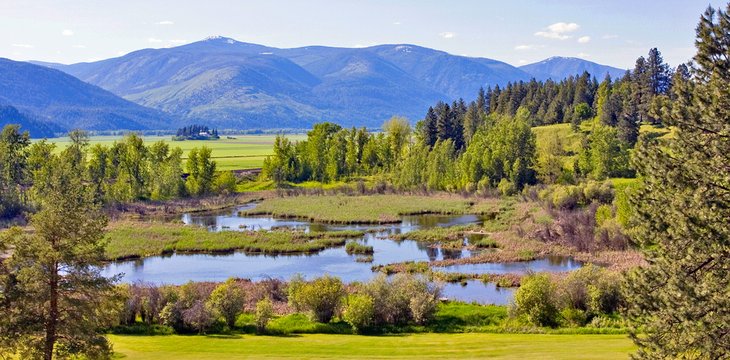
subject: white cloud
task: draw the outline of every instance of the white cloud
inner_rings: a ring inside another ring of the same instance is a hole
[[[393,21],[393,25],[399,25],[403,24],[399,21],[395,21],[394,23]]]
[[[573,32],[580,28],[579,24],[573,23],[558,22],[548,26],[548,27],[541,31],[534,33],[534,35],[551,39],[565,40],[570,38],[573,36],[567,34]]]
[[[171,43],[174,44],[183,44],[187,42],[187,40],[179,39],[173,39],[168,41]]]
[[[438,35],[441,37],[445,39],[450,39],[455,37],[457,35],[453,32],[442,32]]]
[[[584,44],[590,42],[591,39],[590,36],[583,36],[577,39],[578,42]]]
[[[72,36],[74,35],[74,31],[69,29],[64,29],[61,34],[64,36]]]
[[[13,47],[24,48],[34,48],[34,46],[29,44],[12,44]]]
[[[163,21],[158,22],[155,24],[160,25],[174,25],[174,22],[169,20],[165,20]]]
[[[163,42],[163,40],[155,38],[151,38],[153,37],[149,38],[146,40],[150,43],[159,43]]]
[[[535,49],[542,48],[546,47],[544,45],[526,44],[521,44],[523,45],[518,45],[513,49],[520,51],[534,50]]]
[[[586,53],[582,52],[581,52],[576,55],[576,56],[580,58],[586,58],[590,57],[590,55]]]
[[[602,36],[602,39],[606,39],[606,40],[610,39],[614,39],[618,38],[618,35],[612,34],[607,34]]]
[[[517,61],[519,62],[518,63],[521,65],[527,64],[527,60],[521,59]]]
[[[73,45],[73,48],[79,49],[83,49],[87,47],[84,45],[79,44],[77,45]]]

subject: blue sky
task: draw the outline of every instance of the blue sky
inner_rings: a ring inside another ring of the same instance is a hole
[[[694,52],[694,30],[700,15],[709,4],[724,8],[727,2],[714,0],[505,0],[501,1],[477,0],[447,1],[413,0],[298,0],[212,0],[198,1],[176,0],[0,0],[0,56],[18,60],[36,60],[70,63],[116,57],[137,49],[168,47],[196,41],[212,35],[222,35],[242,41],[280,47],[319,45],[353,47],[389,43],[410,43],[446,51],[453,54],[491,58],[517,65],[538,61],[551,56],[572,56],[622,68],[631,67],[638,56],[646,54],[651,47],[658,47],[671,66],[690,59]]]

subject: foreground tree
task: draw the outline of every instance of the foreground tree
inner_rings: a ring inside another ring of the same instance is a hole
[[[666,143],[645,140],[644,146],[640,146],[635,164],[643,178],[643,186],[634,198],[637,220],[636,237],[647,251],[648,266],[637,270],[628,281],[630,300],[629,315],[636,325],[632,337],[640,349],[635,357],[646,359],[687,358],[722,359],[730,354],[730,201],[730,22],[729,13],[709,8],[702,17],[697,29],[697,53],[691,79],[673,84],[676,100],[672,105],[671,117],[666,119],[676,130],[676,137]]]
[[[10,257],[0,261],[0,306],[3,314],[0,318],[0,355],[18,355],[22,358],[67,358],[81,355],[91,358],[108,358],[111,348],[106,339],[99,331],[110,322],[111,316],[104,310],[109,308],[109,300],[113,293],[112,280],[100,275],[98,266],[103,256],[103,230],[107,223],[105,218],[94,204],[92,192],[88,190],[75,170],[78,159],[65,151],[61,156],[52,155],[46,162],[48,181],[44,186],[44,196],[39,199],[40,210],[30,219],[33,232],[29,233],[19,228],[14,228],[5,233],[0,241],[0,248],[10,248]]]

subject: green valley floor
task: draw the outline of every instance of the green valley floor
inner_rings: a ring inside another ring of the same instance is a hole
[[[314,334],[279,336],[234,335],[230,336],[132,336],[110,335],[110,339],[114,346],[115,358],[126,359],[209,359],[214,360],[237,359],[360,359],[364,358],[385,359],[459,359],[478,358],[501,359],[627,359],[634,346],[626,335],[562,335],[465,333],[461,334],[428,334],[369,336]]]

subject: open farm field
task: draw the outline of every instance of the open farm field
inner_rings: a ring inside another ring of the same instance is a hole
[[[171,147],[179,147],[183,150],[185,158],[192,148],[206,146],[211,148],[213,152],[213,159],[218,163],[218,170],[236,170],[256,168],[261,167],[265,158],[273,153],[273,143],[276,135],[234,135],[231,140],[224,135],[218,140],[198,140],[172,141],[170,136],[143,136],[145,143],[150,144],[162,140],[168,142]],[[99,144],[110,146],[116,141],[122,140],[122,136],[91,136],[90,145]],[[48,139],[57,145],[56,151],[66,148],[70,142],[69,137]],[[294,141],[304,139],[305,135],[286,135],[290,140]]]

